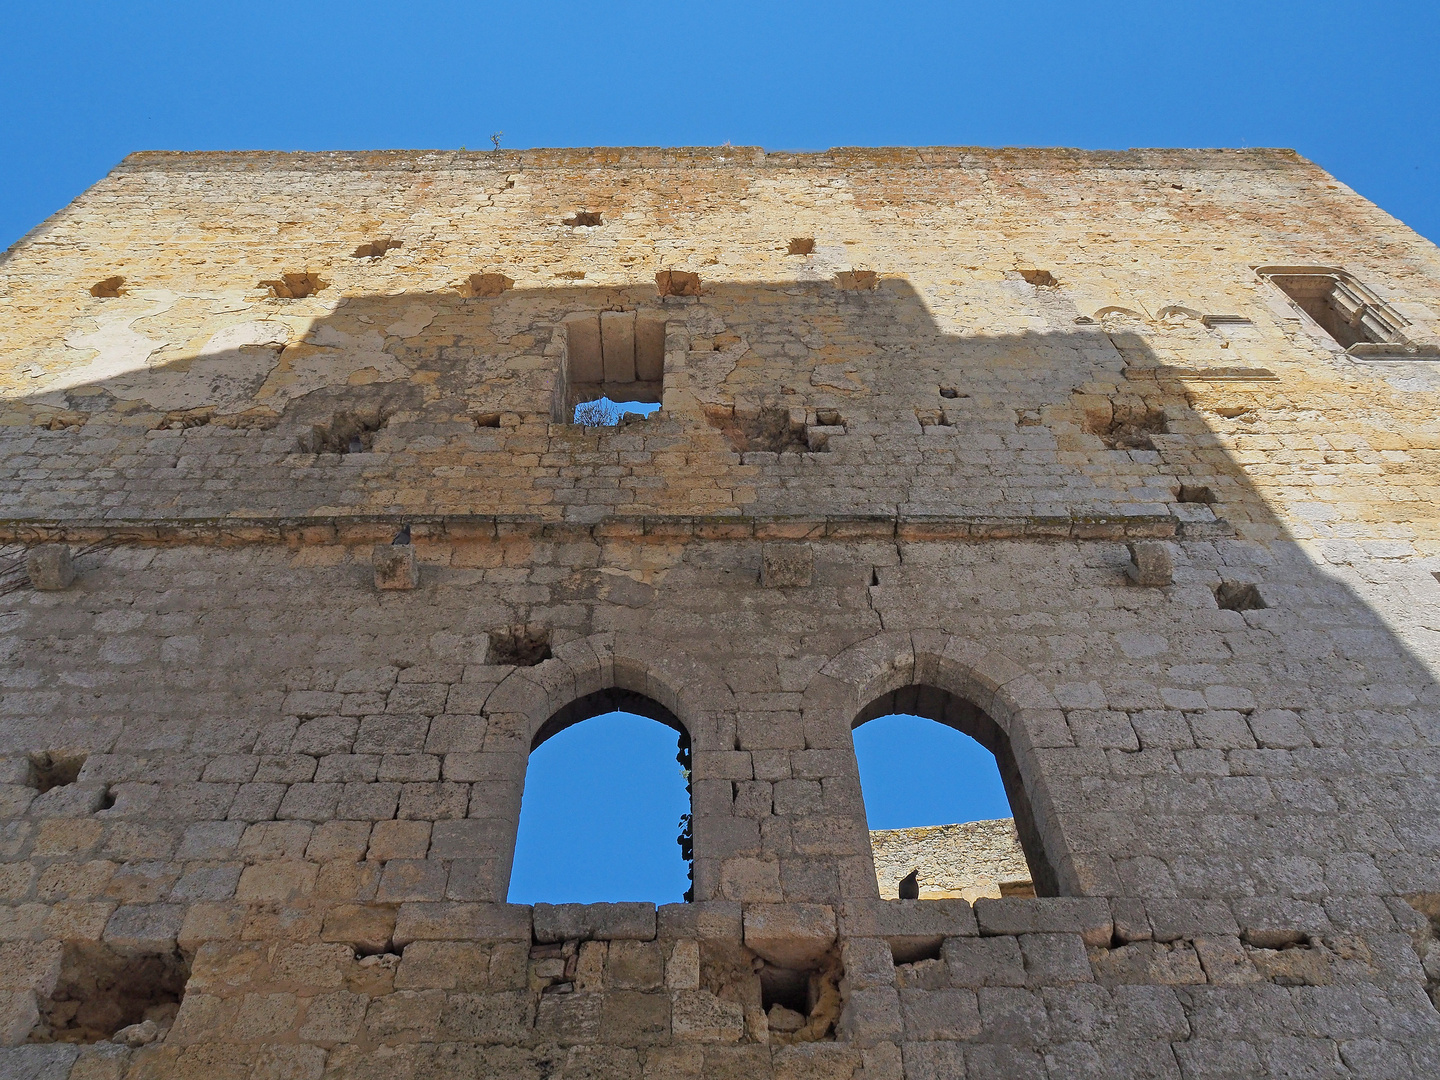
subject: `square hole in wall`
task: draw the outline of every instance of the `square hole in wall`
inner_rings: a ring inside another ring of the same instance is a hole
[[[375,435],[383,428],[391,415],[380,408],[371,410],[341,411],[334,414],[330,423],[313,425],[310,432],[299,439],[299,449],[305,453],[329,453],[344,454],[368,452],[372,450]]]
[[[789,242],[787,252],[788,255],[809,255],[813,253],[815,249],[815,239],[807,237],[805,238],[792,238]]]
[[[182,953],[127,955],[95,942],[67,942],[63,948],[59,977],[53,994],[38,1001],[40,1018],[28,1040],[32,1042],[96,1043],[108,1040],[133,1025],[151,1024],[150,1030],[133,1033],[145,1042],[154,1041],[167,1031],[178,1011],[190,973],[190,959]]]
[[[1182,483],[1179,487],[1177,495],[1177,501],[1182,503],[1205,504],[1214,504],[1217,500],[1211,488],[1205,485],[1187,484]]]
[[[838,957],[827,957],[824,961],[804,968],[790,968],[764,963],[759,970],[762,1007],[766,1014],[772,1042],[783,1044],[833,1039],[842,1004],[839,986],[843,973]]]
[[[66,754],[41,751],[30,756],[30,764],[28,786],[43,794],[57,787],[69,785],[77,782],[81,770],[86,760],[86,754]]]
[[[535,666],[551,657],[550,632],[548,628],[522,625],[515,625],[491,631],[489,635],[489,647],[485,663],[492,665]]]
[[[287,273],[282,274],[279,280],[263,280],[258,283],[259,287],[269,289],[273,297],[283,299],[298,299],[307,298],[326,287],[326,283],[321,280],[317,273]]]
[[[376,259],[384,256],[388,252],[403,247],[403,241],[392,239],[379,239],[359,245],[352,254],[352,258],[360,259],[365,258]]]
[[[1214,588],[1214,594],[1219,609],[1237,611],[1262,610],[1268,607],[1257,585],[1250,583],[1224,581]]]
[[[576,416],[576,406],[605,398],[611,403],[631,403],[639,413],[644,405],[658,406],[663,398],[665,335],[665,320],[657,315],[631,310],[580,313],[565,320],[563,375],[557,388],[556,419],[565,422],[585,422]],[[599,407],[608,416],[614,410]],[[599,421],[614,423],[619,417],[612,419]]]

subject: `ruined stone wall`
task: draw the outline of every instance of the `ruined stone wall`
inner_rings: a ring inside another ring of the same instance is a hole
[[[730,149],[473,154],[135,155],[0,262],[0,530],[0,1075],[34,1078],[807,1077],[1427,1075],[1440,1063],[1437,735],[1436,367],[1423,359],[1375,361],[1346,352],[1253,268],[1315,265],[1347,271],[1398,319],[1416,356],[1436,343],[1440,252],[1288,152],[846,151],[810,156]],[[692,745],[694,903],[522,907],[505,903],[527,755],[538,738],[618,705],[684,729]],[[855,724],[897,710],[954,724],[997,750],[1038,897],[881,900],[850,734]],[[625,357],[605,385],[639,376],[641,326],[662,327],[660,413],[607,430],[567,424],[566,405],[598,356]],[[43,541],[71,546],[75,581],[39,558]]]
[[[1033,882],[1013,818],[873,831],[869,834],[881,898],[897,899],[900,880],[916,871],[919,899],[978,899],[1005,895],[1033,895]]]

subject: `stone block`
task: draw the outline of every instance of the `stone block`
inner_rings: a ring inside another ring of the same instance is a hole
[[[565,994],[546,994],[541,996],[535,1018],[535,1030],[544,1038],[573,1043],[587,1043],[599,1040],[601,1029],[601,1012],[604,995],[599,993],[569,993]]]
[[[841,910],[841,924],[844,934],[871,937],[882,937],[894,943],[908,939],[933,940],[937,945],[942,938],[975,935],[978,931],[974,909],[968,901],[959,898],[905,901],[885,900],[847,900]]]
[[[635,322],[635,377],[638,381],[659,382],[663,379],[666,327],[664,319],[637,315]]]
[[[419,583],[419,573],[414,546],[407,544],[375,544],[372,551],[372,561],[376,588],[382,590],[407,590],[416,588]]]
[[[1262,977],[1237,937],[1217,935],[1213,936],[1197,936],[1193,943],[1199,960],[1209,982],[1215,985],[1244,985],[1260,981]]]
[[[413,942],[406,946],[400,966],[395,977],[395,988],[400,989],[440,989],[479,992],[489,987],[488,969],[491,951],[491,946],[474,943],[447,942]]]
[[[565,322],[567,349],[567,377],[572,384],[597,384],[604,381],[605,375],[602,353],[601,326],[598,314],[592,312],[568,318]]]
[[[665,964],[665,984],[669,990],[691,990],[698,989],[700,985],[700,947],[698,941],[691,939],[674,940]]]
[[[0,991],[0,1046],[11,1047],[24,1043],[27,1037],[39,1020],[36,994],[31,990]],[[68,1074],[68,1068],[65,1072],[55,1071],[54,1075],[61,1080]],[[0,1066],[5,1066],[8,1056],[0,1056]],[[6,1051],[0,1051],[0,1055],[5,1055]],[[24,1075],[17,1073],[10,1075]]]
[[[1071,983],[1089,983],[1094,979],[1084,943],[1078,934],[1041,934],[1020,935],[1018,939],[1023,955],[1027,985],[1034,987],[1063,985]]]
[[[847,995],[837,1027],[837,1034],[856,1045],[869,1046],[878,1042],[897,1038],[904,1028],[900,999],[894,987],[874,987],[866,989],[854,989]]]
[[[654,904],[625,902],[589,904],[536,904],[534,908],[534,937],[537,942],[553,943],[571,940],[622,940],[653,941],[657,935],[656,910]]]
[[[1305,938],[1329,933],[1332,929],[1324,908],[1317,904],[1280,897],[1235,898],[1230,905],[1245,942],[1255,947],[1275,949],[1298,942]]]
[[[0,990],[16,990],[29,989],[47,997],[53,992],[60,974],[62,951],[61,943],[57,941],[43,942],[6,942],[0,945]]]
[[[809,542],[775,542],[762,544],[761,585],[768,588],[790,588],[809,587],[813,572],[813,551]]]
[[[1047,1016],[1040,994],[1023,989],[994,987],[976,991],[981,1021],[981,1037],[985,1042],[1029,1046],[1042,1046],[1047,1042],[1049,1033]],[[986,1075],[1030,1075],[1026,1073],[1000,1072]]]
[[[1005,935],[1029,933],[1079,933],[1088,945],[1103,946],[1110,942],[1114,932],[1108,900],[1101,897],[1044,897],[1038,898],[1011,897],[977,900],[974,906],[980,933],[984,935]]]
[[[439,859],[394,859],[386,863],[376,896],[380,903],[397,903],[413,901],[440,901],[444,899],[448,868]]]
[[[1091,964],[1096,980],[1105,985],[1140,984],[1171,986],[1204,984],[1206,978],[1193,945],[1188,942],[1163,943],[1151,941],[1141,941],[1111,949],[1092,949],[1090,953]]]
[[[108,921],[103,934],[103,940],[118,952],[129,955],[167,953],[175,948],[176,939],[183,924],[186,909],[182,905],[164,904],[124,906],[117,908]]]
[[[903,989],[898,992],[904,1025],[905,1040],[957,1040],[974,1038],[980,1034],[981,1026],[976,990],[967,989],[909,990]]]
[[[35,798],[29,805],[29,816],[36,818],[76,818],[85,817],[101,809],[107,789],[102,784],[76,782],[55,787]]]
[[[528,1031],[534,1019],[533,995],[529,992],[495,991],[481,994],[447,994],[440,1016],[439,1035],[442,1039],[486,1043],[502,1043],[514,1040],[517,1032]],[[487,1070],[475,1075],[488,1075]]]
[[[177,938],[177,944],[181,949],[194,951],[209,940],[237,940],[241,936],[247,915],[246,905],[238,903],[200,903],[189,906]]]
[[[398,912],[393,940],[396,947],[402,948],[410,942],[419,940],[506,941],[530,941],[532,935],[531,910],[528,906],[496,903],[435,902],[403,903]]]
[[[1172,585],[1174,568],[1169,545],[1162,541],[1137,541],[1128,546],[1132,562],[1125,568],[1128,575],[1137,585],[1155,587]]]
[[[1023,986],[1027,982],[1022,952],[1017,937],[1006,936],[1002,937],[950,938],[944,943],[942,955],[948,967],[952,984],[962,987],[1005,986]]]
[[[1153,937],[1157,941],[1172,941],[1204,935],[1238,935],[1239,928],[1229,907],[1225,902],[1163,897],[1146,899],[1145,906]]]
[[[450,868],[446,888],[446,899],[461,901],[503,902],[508,884],[509,860],[491,859],[450,859]]]
[[[601,1013],[601,1041],[634,1044],[668,1041],[670,1031],[670,995],[665,993],[649,993],[632,990],[607,990],[603,997]]]
[[[387,820],[375,823],[370,833],[368,855],[370,859],[385,861],[393,859],[424,859],[430,847],[432,823],[428,821],[406,820]]]
[[[601,337],[604,377],[605,383],[634,383],[636,376],[635,353],[635,312],[605,311],[600,314]]]
[[[845,976],[850,986],[860,989],[879,986],[888,987],[896,985],[897,976],[895,959],[890,946],[886,941],[876,938],[842,937],[842,960]]]
[[[739,1003],[723,1000],[707,990],[690,989],[677,991],[672,997],[671,1023],[674,1039],[683,1042],[714,1043],[738,1043],[744,1035],[745,1029],[743,1008]]]
[[[308,896],[313,890],[320,868],[314,864],[286,861],[271,861],[252,865],[245,868],[236,889],[236,899],[251,903],[286,903]]]
[[[744,944],[769,962],[781,967],[803,969],[817,965],[834,945],[837,937],[837,927],[834,909],[828,905],[810,904],[747,904],[744,910]]]
[[[378,905],[342,904],[328,910],[325,914],[321,932],[321,941],[349,944],[366,953],[388,952],[396,921],[396,908]]]
[[[459,820],[436,821],[433,826],[430,854],[432,858],[451,859],[496,859],[504,856],[507,848],[513,845],[513,828],[509,822],[494,818],[468,818]]]
[[[619,989],[652,990],[659,989],[663,983],[664,954],[662,943],[654,941],[616,940],[611,942],[606,963],[606,984]]]
[[[33,588],[40,591],[59,591],[67,588],[74,582],[75,574],[70,546],[64,544],[43,544],[29,548],[26,553],[25,564],[28,577]]]

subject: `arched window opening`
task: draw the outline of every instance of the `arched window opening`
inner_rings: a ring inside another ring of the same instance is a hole
[[[1007,734],[988,715],[968,701],[935,687],[908,687],[877,699],[855,719],[855,747],[881,897],[889,899],[1059,894],[1055,875],[1047,857]]]
[[[551,718],[534,737],[528,764],[508,898],[511,903],[581,903],[652,900],[658,904],[692,899],[690,821],[690,739],[683,726],[668,710],[642,695],[612,689],[580,699]]]

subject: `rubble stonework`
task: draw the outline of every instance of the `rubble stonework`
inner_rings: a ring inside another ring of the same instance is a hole
[[[771,1078],[1418,1076],[1440,1074],[1440,785],[1436,785],[1439,412],[1440,251],[1309,163],[1286,151],[842,150],[806,156],[730,147],[465,153],[135,154],[0,260],[0,597],[0,1076],[75,1080],[472,1077]],[[654,717],[689,738],[694,903],[522,906],[505,903],[528,752],[557,729],[617,707]],[[892,712],[916,713],[968,732],[996,753],[1035,896],[882,900],[853,750],[853,725]],[[575,403],[601,393],[663,406],[611,428],[570,424]],[[35,574],[25,554],[65,543],[74,577]]]

